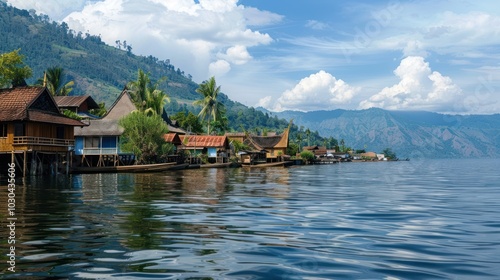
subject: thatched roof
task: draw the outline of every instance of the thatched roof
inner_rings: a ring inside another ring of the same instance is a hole
[[[258,151],[263,150],[269,149],[284,148],[288,148],[288,135],[289,129],[287,128],[281,135],[269,136],[264,136],[248,135],[244,142],[247,145]]]
[[[89,126],[81,128],[77,126],[74,131],[74,136],[120,136],[125,131],[122,127],[118,125],[119,120],[113,120],[100,119],[96,120],[89,120]]]
[[[118,120],[129,114],[133,111],[137,110],[136,106],[135,106],[129,93],[128,92],[127,88],[126,87],[112,105],[105,116],[102,118],[110,120],[111,119]]]

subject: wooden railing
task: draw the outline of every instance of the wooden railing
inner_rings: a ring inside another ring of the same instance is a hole
[[[83,154],[86,155],[109,155],[118,154],[118,148],[84,148],[83,150]]]
[[[74,140],[72,139],[66,139],[48,138],[44,137],[24,136],[17,136],[12,140],[14,140],[13,145],[33,145],[54,146],[74,146]]]

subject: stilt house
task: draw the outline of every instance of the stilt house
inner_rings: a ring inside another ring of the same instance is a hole
[[[32,87],[19,87],[0,90],[0,163],[13,162],[23,176],[29,173],[33,175],[39,174],[60,172],[69,170],[71,163],[70,153],[74,146],[74,127],[83,127],[87,125],[75,119],[68,118],[61,113],[53,97],[45,87]]]

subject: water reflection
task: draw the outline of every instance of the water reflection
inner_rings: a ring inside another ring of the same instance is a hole
[[[493,279],[500,264],[495,258],[500,251],[498,214],[499,175],[491,170],[485,176],[489,181],[478,181],[482,178],[465,171],[450,175],[445,166],[434,165],[423,171],[406,168],[404,163],[354,164],[292,168],[246,169],[201,169],[152,174],[101,174],[30,178],[16,191],[18,223],[18,261],[15,274],[5,274],[0,277],[14,279],[45,279],[49,277],[97,279],[190,279],[274,279],[278,277],[285,279],[421,278],[434,279],[449,279],[463,277]],[[2,216],[0,236],[7,236],[6,219]],[[0,202],[5,206],[7,196],[0,196]],[[0,182],[0,191],[5,194],[6,186]],[[1,245],[2,252],[7,249],[5,240]],[[480,173],[481,168],[475,167],[474,172]]]

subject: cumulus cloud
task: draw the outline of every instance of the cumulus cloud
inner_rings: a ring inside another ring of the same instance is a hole
[[[268,44],[273,40],[268,34],[247,28],[248,22],[254,22],[252,17],[256,15],[266,16],[269,22],[273,22],[281,18],[271,13],[260,13],[253,7],[251,13],[246,12],[246,7],[237,4],[238,0],[202,0],[196,1],[174,0],[165,1],[159,0],[105,0],[98,2],[89,2],[82,10],[71,13],[64,19],[71,29],[100,35],[103,41],[113,46],[116,40],[126,40],[128,44],[132,46],[134,53],[156,56],[161,59],[169,59],[175,66],[181,66],[186,73],[192,74],[195,79],[202,80],[206,79],[210,71],[228,71],[232,68],[219,60],[224,59],[226,63],[241,64],[245,63],[252,58],[248,51],[249,47]],[[267,22],[264,18],[259,22]]]
[[[256,105],[256,107],[270,108],[272,100],[272,96],[267,96],[265,97],[260,99]]]
[[[251,56],[248,52],[246,47],[241,45],[239,45],[232,47],[228,48],[225,54],[219,56],[226,59],[232,63],[237,65],[241,65],[246,63],[253,58]]]
[[[32,9],[36,10],[38,14],[44,14],[49,16],[53,20],[57,21],[61,20],[68,14],[74,11],[78,11],[82,9],[87,3],[91,2],[95,2],[96,0],[88,1],[90,0],[76,0],[54,1],[25,0],[6,0],[7,3],[20,9],[24,9],[28,10]]]
[[[303,79],[291,90],[287,90],[280,96],[272,109],[275,111],[292,110],[308,111],[315,110],[324,110],[333,109],[337,106],[343,104],[348,103],[359,90],[358,88],[350,86],[341,79],[336,79],[334,76],[322,70],[317,73],[311,75]]]
[[[462,95],[461,89],[448,77],[443,75],[436,71],[432,71],[428,64],[423,57],[415,56],[410,56],[403,59],[400,64],[393,73],[400,79],[399,83],[390,87],[386,87],[380,92],[361,102],[359,106],[362,109],[373,107],[377,107],[392,110],[406,109],[417,110],[425,110],[441,112],[459,111],[464,110],[459,101]]]
[[[216,76],[216,77],[225,75],[225,74],[231,70],[231,66],[230,65],[227,61],[223,60],[217,60],[219,61],[214,62],[209,65],[209,76]]]

